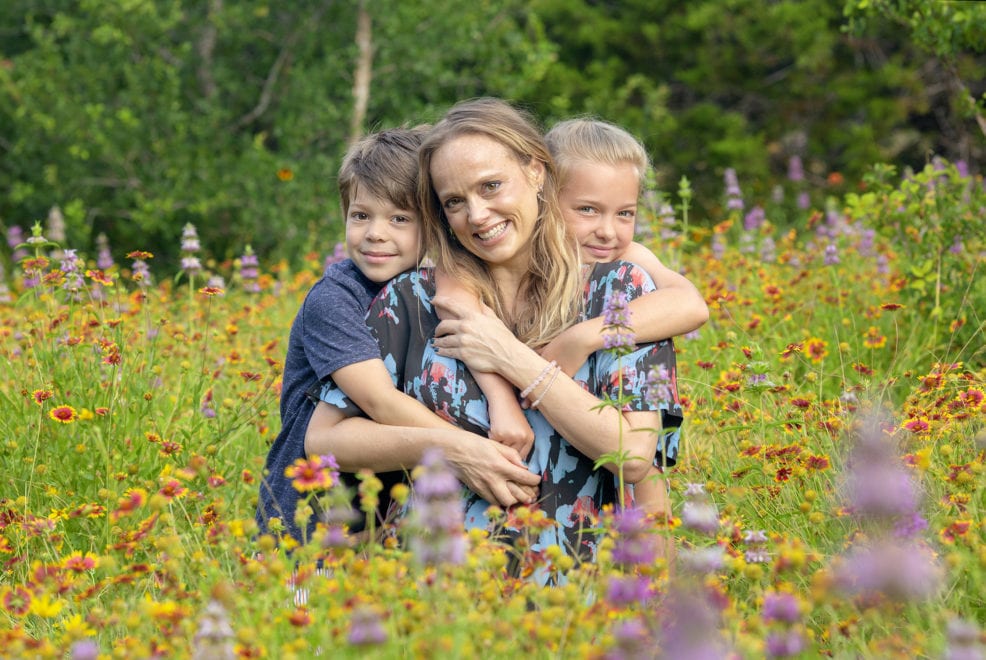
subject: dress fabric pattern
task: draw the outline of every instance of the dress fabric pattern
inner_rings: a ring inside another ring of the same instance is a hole
[[[430,269],[403,274],[384,287],[368,311],[367,323],[379,341],[384,361],[397,386],[452,423],[477,434],[488,436],[489,423],[486,399],[464,363],[437,354],[431,341],[439,320],[430,302],[436,288]],[[535,552],[553,544],[584,559],[595,556],[595,535],[586,531],[594,526],[601,507],[618,502],[616,475],[604,469],[594,470],[592,462],[555,431],[539,411],[527,410],[525,414],[536,438],[526,463],[531,471],[542,476],[537,505],[559,526],[542,532],[532,548]],[[602,351],[593,354],[573,378],[584,388],[599,397],[616,398],[619,394],[619,370],[622,365],[623,394],[633,398],[624,410],[638,411],[664,408],[664,418],[676,427],[681,423],[678,403],[649,404],[643,394],[648,371],[664,364],[673,375],[676,359],[671,341],[639,345],[634,352],[619,359]],[[630,300],[654,290],[653,283],[643,270],[625,261],[595,265],[586,285],[583,320],[601,315],[606,301],[613,292],[623,291]],[[486,514],[489,504],[479,496],[463,488],[467,528],[492,526]],[[664,433],[658,447],[657,464],[673,465],[677,452],[677,431]],[[320,399],[357,415],[358,409],[330,382],[320,391]]]

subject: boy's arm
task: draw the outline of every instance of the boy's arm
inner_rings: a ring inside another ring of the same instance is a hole
[[[381,359],[371,359],[348,365],[333,372],[331,377],[343,392],[370,418],[382,424],[431,428],[456,428],[437,415],[417,400],[396,388],[386,367]]]
[[[473,376],[487,400],[490,425],[489,437],[518,451],[522,458],[526,458],[533,446],[534,434],[524,415],[513,386],[498,374],[484,372],[472,371]],[[481,310],[481,304],[476,294],[464,287],[458,282],[449,278],[440,268],[435,268],[436,298],[444,297],[453,299],[473,310]],[[436,307],[440,319],[444,318],[442,307]]]
[[[637,342],[652,342],[684,334],[700,327],[709,319],[708,307],[696,287],[685,277],[669,269],[647,248],[634,242],[627,249],[622,258],[638,265],[649,274],[658,289],[629,302],[630,319]],[[556,360],[569,375],[573,374],[592,353],[603,348],[603,317],[596,317],[570,327],[540,351],[543,358]]]

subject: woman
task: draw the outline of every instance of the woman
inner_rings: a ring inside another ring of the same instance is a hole
[[[530,500],[526,486],[538,485],[537,504],[559,527],[542,533],[534,550],[554,543],[577,553],[594,548],[594,537],[581,532],[593,526],[600,507],[618,501],[615,463],[594,470],[594,460],[621,449],[631,458],[621,468],[628,484],[642,479],[656,453],[656,433],[635,431],[660,428],[660,413],[640,395],[647,372],[674,359],[669,342],[645,345],[619,360],[605,353],[594,354],[572,379],[536,352],[571,324],[602,313],[607,297],[620,291],[633,298],[654,289],[647,276],[629,263],[597,264],[586,283],[582,278],[577,246],[567,232],[560,212],[552,161],[538,130],[529,118],[502,100],[479,99],[455,105],[426,137],[420,151],[420,199],[428,242],[447,274],[474,289],[489,308],[483,312],[470,311],[451,300],[434,299],[434,281],[430,270],[401,275],[386,287],[371,307],[367,318],[398,386],[462,428],[463,432],[389,427],[350,415],[358,413],[337,390],[328,387],[321,398],[334,406],[319,405],[305,444],[309,454],[332,453],[345,472],[367,467],[377,472],[412,468],[428,446],[439,445],[469,491],[465,500],[467,526],[487,526],[486,509],[490,501],[505,506]],[[531,405],[526,415],[535,433],[534,449],[526,459],[528,474],[518,473],[519,455],[480,436],[488,427],[485,402],[469,371],[496,372],[518,388]],[[602,396],[617,397],[620,383],[633,400],[623,411],[599,405]],[[444,309],[447,320],[439,322],[435,307]]]

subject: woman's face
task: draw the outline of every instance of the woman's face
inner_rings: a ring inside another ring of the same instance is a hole
[[[520,163],[509,149],[491,138],[476,134],[466,134],[450,140],[435,151],[430,164],[430,174],[435,192],[453,233],[463,247],[490,265],[526,270],[530,260],[531,238],[539,212],[537,193],[544,179],[544,164],[534,159],[526,165]]]

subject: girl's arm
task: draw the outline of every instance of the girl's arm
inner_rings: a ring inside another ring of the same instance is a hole
[[[427,428],[384,425],[363,417],[348,417],[342,410],[319,401],[309,423],[305,440],[305,450],[308,455],[332,454],[343,471],[354,472],[365,468],[377,472],[413,469],[420,462],[425,450],[431,447],[439,448],[460,480],[470,489],[488,501],[505,507],[520,503],[530,503],[536,499],[540,476],[527,470],[516,451],[491,440],[451,426],[447,428]]]
[[[555,379],[545,378],[531,394],[530,399],[539,399],[539,409],[554,429],[580,452],[594,461],[605,454],[621,449],[633,458],[623,465],[624,479],[630,483],[638,482],[648,473],[656,451],[656,434],[642,431],[661,427],[659,411],[623,412],[611,407],[598,408],[599,399],[565,374],[559,374]],[[514,337],[508,328],[490,311],[472,311],[452,300],[435,297],[432,301],[436,307],[444,308],[448,319],[441,322],[436,330],[434,343],[440,354],[461,360],[473,371],[496,372],[521,389],[525,389],[549,367],[548,361]],[[605,467],[614,473],[618,471],[616,464],[609,463]]]
[[[638,343],[657,341],[688,333],[701,327],[709,318],[708,307],[696,287],[686,278],[663,265],[651,251],[637,243],[632,243],[625,252],[622,259],[636,263],[650,275],[657,289],[631,301],[629,307],[631,314],[630,320]],[[570,327],[540,351],[544,359],[557,361],[568,375],[573,375],[592,353],[603,348],[603,318],[595,317]]]

